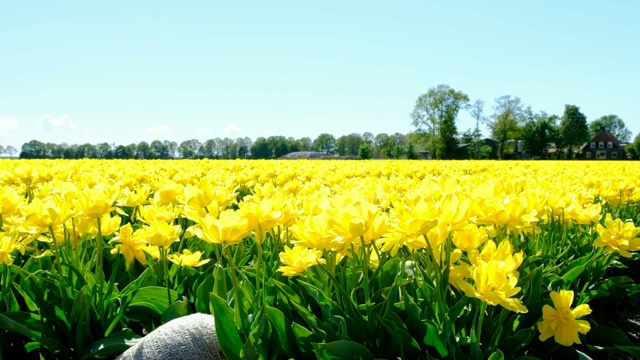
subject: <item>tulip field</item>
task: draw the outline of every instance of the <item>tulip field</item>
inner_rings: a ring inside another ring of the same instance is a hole
[[[640,162],[617,161],[579,162],[416,161],[242,160],[0,160],[0,358],[69,359],[113,358],[159,326],[181,316],[199,312],[215,315],[217,336],[228,359],[511,359],[586,358],[616,351],[640,357],[640,350],[623,331],[597,323],[594,303],[605,304],[640,293],[640,286],[623,273],[630,266],[636,266],[640,247]]]

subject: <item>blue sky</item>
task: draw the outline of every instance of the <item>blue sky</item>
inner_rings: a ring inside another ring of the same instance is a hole
[[[325,131],[337,137],[354,132],[408,133],[413,130],[409,116],[417,97],[438,84],[447,84],[474,99],[484,99],[486,116],[493,112],[494,99],[503,95],[518,96],[534,110],[561,115],[565,104],[576,104],[590,121],[607,114],[618,114],[635,136],[640,130],[640,69],[640,2],[633,0],[605,1],[254,1],[232,2],[204,1],[39,1],[3,0],[0,4],[0,144],[18,147],[32,139],[49,142],[127,144],[140,141],[251,137],[278,135],[313,138]],[[461,114],[457,125],[461,132],[475,125],[468,114]]]

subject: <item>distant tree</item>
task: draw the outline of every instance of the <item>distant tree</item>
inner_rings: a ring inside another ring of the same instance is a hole
[[[390,154],[391,148],[389,141],[389,135],[385,133],[380,133],[375,136],[373,141],[374,151],[374,156],[378,158],[388,158],[392,155]]]
[[[370,146],[373,143],[374,139],[374,135],[370,132],[366,132],[362,134],[362,140],[370,143]]]
[[[559,118],[557,115],[548,115],[545,111],[528,118],[522,129],[521,136],[524,143],[524,149],[525,153],[529,154],[534,158],[546,158],[547,154],[547,150],[550,143],[555,143],[558,135],[557,123]]]
[[[313,144],[312,140],[308,137],[302,137],[304,138],[297,139],[296,142],[299,151],[309,151],[313,148]]]
[[[639,156],[638,151],[637,153],[636,149],[633,144],[628,144],[625,148],[625,152],[627,156],[627,159],[632,160],[638,160]]]
[[[114,156],[113,150],[111,145],[105,142],[101,143],[98,143],[96,147],[97,157],[101,159],[112,159]]]
[[[559,142],[563,148],[567,148],[567,158],[572,159],[574,152],[574,150],[585,142],[589,140],[589,132],[586,117],[583,113],[581,113],[578,106],[566,104],[565,107],[564,113],[561,120],[559,131]]]
[[[217,158],[217,155],[215,143],[213,139],[207,139],[202,145],[199,151],[199,155],[203,158],[213,159]]]
[[[76,157],[76,151],[78,146],[75,144],[71,144],[73,145],[70,145],[63,147],[63,158],[66,159],[75,159]]]
[[[186,140],[179,144],[177,148],[177,151],[183,159],[191,159],[196,158],[202,144],[196,139],[192,139],[190,140]]]
[[[364,160],[369,159],[373,156],[373,149],[370,143],[368,142],[363,142],[360,146],[358,150],[358,156],[359,158]]]
[[[220,158],[225,159],[234,159],[236,154],[235,144],[233,140],[227,137],[226,137],[221,140],[220,145]]]
[[[488,123],[490,129],[493,137],[497,142],[498,148],[498,158],[502,160],[509,151],[508,140],[514,139],[518,134],[520,125],[523,121],[524,113],[523,106],[519,97],[511,97],[509,94],[495,99],[494,113]]]
[[[313,150],[325,153],[326,154],[333,154],[336,149],[336,141],[333,135],[326,133],[322,133],[313,141],[312,148]]]
[[[3,145],[0,145],[0,155],[4,154],[5,153],[5,149]]]
[[[236,152],[236,158],[244,159],[249,158],[250,154],[250,150],[252,145],[251,139],[247,137],[244,138],[238,137],[235,142]]]
[[[395,145],[391,151],[391,155],[393,159],[400,159],[404,154],[404,149],[403,147],[399,145]]]
[[[476,120],[476,124],[475,128],[472,133],[472,141],[469,142],[469,157],[473,159],[481,159],[481,148],[483,144],[480,140],[482,133],[480,129],[480,124],[483,124],[487,122],[487,119],[484,115],[484,101],[478,99],[469,107],[469,111],[472,117]]]
[[[419,97],[410,116],[412,120],[412,125],[425,134],[427,147],[427,151],[439,159],[449,159],[453,158],[457,147],[457,134],[456,119],[460,110],[466,108],[469,102],[468,96],[462,92],[456,91],[447,85],[438,85]]]
[[[165,140],[164,142],[163,140],[163,144],[167,149],[168,154],[168,158],[175,158],[177,153],[177,149],[178,145],[177,143],[178,142]]]
[[[269,144],[270,152],[270,158],[279,158],[289,153],[290,152],[289,147],[289,143],[286,137],[282,136],[271,136],[267,138],[267,143]]]
[[[632,144],[635,150],[636,154],[640,157],[640,132],[634,139],[634,140]]]
[[[253,143],[251,149],[251,157],[254,159],[266,159],[271,157],[269,145],[265,137],[258,137]]]
[[[352,134],[346,135],[339,137],[336,141],[336,150],[340,156],[358,156],[360,146],[364,143],[364,141],[359,133],[353,133]]]
[[[405,154],[406,154],[406,158],[410,160],[414,160],[419,159],[419,155],[416,150],[412,142],[408,142]]]
[[[23,159],[41,159],[46,157],[46,151],[45,144],[36,140],[32,140],[23,144],[19,157]]]
[[[630,130],[626,126],[623,120],[616,115],[605,115],[589,123],[589,132],[591,139],[597,134],[601,127],[603,127],[610,133],[615,136],[617,140],[622,142],[626,142],[630,141],[632,134]]]
[[[118,145],[117,145],[114,150],[114,158],[119,159],[131,159],[135,157],[135,152],[131,150],[130,146]]]
[[[10,145],[7,145],[4,150],[7,155],[8,153],[9,157],[13,157],[13,155],[17,153],[17,149],[14,147]]]
[[[136,145],[136,158],[139,159],[150,159],[152,156],[151,148],[149,144],[144,141],[142,141]]]
[[[157,159],[168,159],[169,157],[169,146],[163,142],[159,140],[155,140],[150,143],[150,149],[151,157]]]

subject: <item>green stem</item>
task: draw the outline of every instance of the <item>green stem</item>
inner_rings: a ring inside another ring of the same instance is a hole
[[[481,336],[484,317],[486,311],[487,303],[481,300],[481,305],[480,310],[478,316],[479,318],[477,326],[476,333],[478,344],[481,344]]]
[[[169,277],[168,265],[167,254],[167,249],[163,247],[160,250],[161,260],[163,264],[163,276],[167,292],[168,303],[170,304],[172,303],[170,290]]]
[[[61,261],[61,253],[59,245],[57,242],[56,238],[55,233],[52,226],[49,226],[49,230],[51,235],[52,240],[55,253],[55,261],[58,273],[61,278],[63,276],[62,272]]]
[[[368,248],[365,244],[364,237],[360,236],[361,243],[364,255],[362,263],[363,274],[364,280],[365,300],[366,304],[367,318],[370,322],[372,320],[371,313],[372,309],[372,305],[370,297],[369,280],[368,272],[369,262]]]
[[[229,263],[230,272],[232,280],[232,282],[235,291],[238,291],[238,282],[237,275],[235,271],[235,267],[232,255],[231,254],[229,246],[225,246],[223,249],[223,252]]]

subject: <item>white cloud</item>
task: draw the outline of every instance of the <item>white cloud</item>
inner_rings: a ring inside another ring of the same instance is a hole
[[[225,128],[224,133],[225,135],[229,136],[233,134],[237,134],[239,135],[244,134],[244,129],[234,124],[230,124]]]
[[[14,130],[18,128],[18,119],[12,116],[0,116],[0,131],[7,131]]]
[[[170,132],[171,131],[171,127],[168,125],[162,125],[158,126],[147,128],[147,132],[151,134],[165,134]]]
[[[76,127],[69,115],[63,115],[58,117],[48,114],[37,119],[37,129],[47,132],[59,131],[61,132],[72,131],[76,130]]]

